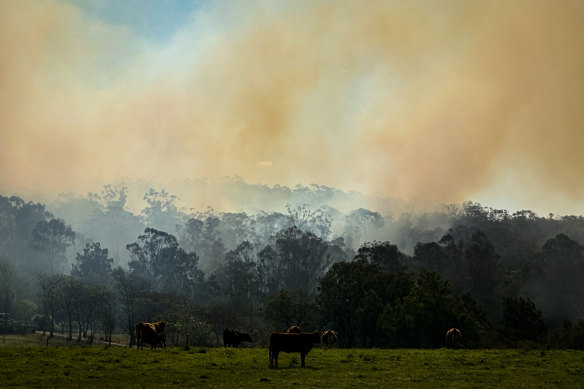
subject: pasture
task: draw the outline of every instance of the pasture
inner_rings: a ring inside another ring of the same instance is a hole
[[[127,388],[156,387],[172,387],[262,388],[311,387],[315,388],[382,387],[407,388],[469,388],[473,387],[546,388],[584,388],[584,351],[553,350],[549,351],[512,349],[506,350],[465,350],[357,349],[327,349],[316,347],[307,355],[305,368],[301,368],[299,354],[281,354],[279,369],[268,369],[268,350],[263,348],[179,348],[138,350],[115,346],[97,345],[92,346],[74,345],[69,341],[51,339],[48,348],[42,336],[30,334],[25,337],[7,336],[0,345],[0,387],[120,387]]]

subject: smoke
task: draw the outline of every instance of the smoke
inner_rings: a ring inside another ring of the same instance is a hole
[[[107,24],[59,1],[1,1],[0,7],[0,190],[21,192],[94,191],[103,184],[131,178],[157,179],[238,176],[251,183],[291,185],[311,183],[420,201],[457,202],[478,197],[530,203],[533,208],[553,208],[552,198],[576,206],[584,191],[580,170],[583,143],[584,59],[584,4],[579,1],[528,1],[474,2],[378,1],[212,2],[197,10],[165,46],[154,45],[127,26]]]

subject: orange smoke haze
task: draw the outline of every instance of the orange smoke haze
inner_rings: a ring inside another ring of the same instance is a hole
[[[291,185],[313,183],[406,199],[436,202],[483,201],[501,207],[530,208],[539,212],[582,212],[584,145],[584,1],[370,1],[212,2],[195,12],[191,20],[164,46],[154,46],[127,27],[87,18],[79,8],[58,1],[0,1],[0,191],[21,194],[98,191],[102,185],[131,178],[163,181],[176,178],[239,176],[251,183]]]

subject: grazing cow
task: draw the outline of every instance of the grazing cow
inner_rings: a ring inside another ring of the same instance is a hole
[[[224,330],[223,337],[224,343],[224,347],[232,346],[236,347],[243,341],[254,342],[248,333],[239,332],[229,328]]]
[[[448,348],[455,349],[462,348],[463,346],[461,342],[462,337],[461,334],[460,330],[456,328],[450,328],[446,333],[446,344]]]
[[[336,331],[332,330],[327,330],[322,333],[321,340],[322,345],[323,345],[327,347],[332,347],[335,343],[336,345],[338,333]]]
[[[301,328],[295,325],[289,327],[287,331],[285,332],[292,333],[302,333]]]
[[[139,322],[136,326],[136,333],[137,347],[138,349],[143,348],[143,342],[150,344],[152,349],[160,345],[161,347],[166,348],[166,337],[164,331],[165,327],[168,323],[164,321],[160,321],[153,323]]]
[[[270,361],[270,367],[273,367],[275,362],[275,366],[278,367],[278,356],[280,352],[285,352],[289,353],[294,352],[299,352],[301,356],[301,366],[305,367],[305,355],[311,350],[315,344],[320,342],[321,333],[318,330],[311,333],[299,333],[279,332],[275,332],[270,335],[269,357]]]

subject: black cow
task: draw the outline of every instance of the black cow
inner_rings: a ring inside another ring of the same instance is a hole
[[[151,345],[151,348],[155,348],[156,346],[160,346],[166,349],[166,337],[164,331],[165,327],[168,323],[164,321],[159,321],[155,323],[140,322],[135,326],[136,331],[137,349],[143,348],[143,343],[147,343]]]
[[[275,366],[278,367],[278,356],[280,352],[285,352],[289,353],[294,352],[299,352],[301,356],[301,366],[305,367],[305,355],[313,348],[314,344],[320,343],[321,332],[315,331],[311,333],[274,332],[270,336],[269,356],[270,362],[270,367],[273,367],[275,362]]]
[[[224,343],[224,347],[232,346],[236,347],[243,341],[254,342],[248,333],[239,332],[229,328],[224,330],[223,337]]]

